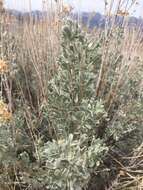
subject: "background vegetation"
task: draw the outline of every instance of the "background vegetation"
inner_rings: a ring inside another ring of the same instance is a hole
[[[36,18],[30,12],[28,17],[24,16],[19,19],[12,15],[1,6],[0,29],[0,133],[0,190],[14,190],[24,189],[33,190],[47,189],[48,190],[117,190],[141,190],[143,187],[143,147],[142,143],[143,131],[143,81],[142,28],[140,25],[130,26],[128,21],[130,9],[137,4],[137,1],[128,2],[118,1],[117,8],[113,15],[112,5],[105,1],[105,11],[106,15],[104,27],[91,29],[86,27],[79,15],[78,19],[72,18],[71,12],[72,8],[61,1],[56,1],[48,12],[43,7],[43,12],[42,19]],[[123,23],[117,24],[116,20],[120,17]]]

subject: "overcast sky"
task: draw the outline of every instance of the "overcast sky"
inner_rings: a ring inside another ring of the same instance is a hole
[[[76,10],[80,9],[82,11],[94,11],[103,13],[104,11],[104,0],[64,0],[67,2],[73,5],[76,9]],[[5,3],[7,7],[13,9],[17,9],[25,11],[28,10],[29,4],[29,0],[5,0],[6,3]],[[135,11],[134,15],[139,16],[143,16],[143,0],[137,0],[139,1],[139,5],[136,6],[136,13]],[[40,10],[42,7],[42,0],[31,0],[32,5],[32,9],[36,9]],[[107,0],[110,1],[112,0]],[[116,1],[118,0],[114,0]]]

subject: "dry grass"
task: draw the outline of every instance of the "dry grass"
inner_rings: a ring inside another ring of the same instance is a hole
[[[60,46],[62,22],[62,17],[66,15],[65,13],[68,9],[62,11],[63,4],[62,0],[53,5],[50,5],[53,9],[46,15],[42,21],[33,22],[31,16],[28,23],[26,19],[21,23],[12,17],[12,20],[8,20],[11,24],[4,23],[5,15],[1,12],[1,25],[2,47],[0,53],[0,57],[8,62],[11,70],[8,74],[4,75],[5,79],[1,88],[1,90],[5,96],[10,108],[11,112],[17,110],[16,99],[18,96],[21,101],[21,106],[23,106],[25,117],[38,158],[37,141],[38,141],[37,136],[33,130],[34,124],[32,121],[32,112],[36,113],[39,121],[42,113],[40,111],[42,104],[48,100],[48,93],[47,88],[49,79],[53,76],[57,69],[56,61],[60,51]],[[143,86],[142,88],[143,81],[141,69],[143,65],[143,41],[142,43],[143,36],[141,28],[135,27],[129,29],[127,25],[127,14],[131,6],[137,2],[133,0],[131,5],[127,3],[122,6],[122,1],[120,0],[118,3],[115,16],[112,19],[112,24],[109,29],[108,22],[109,17],[107,17],[105,29],[104,31],[97,29],[92,33],[92,38],[96,41],[100,41],[100,37],[104,34],[104,38],[101,49],[102,60],[95,90],[96,96],[102,98],[105,102],[106,108],[109,113],[116,101],[122,101],[121,91],[129,95],[130,91],[127,87],[128,81],[136,77],[139,82],[140,90],[142,94]],[[123,158],[129,160],[129,167],[123,167],[123,173],[119,177],[118,181],[119,187],[118,189],[135,189],[139,190],[143,189],[143,174],[142,167],[143,147],[141,145],[131,158]],[[121,33],[123,35],[119,39],[119,27],[115,25],[116,15],[120,15],[125,16],[122,30]],[[112,15],[112,2],[109,7],[105,2],[105,11],[108,16]],[[48,11],[46,6],[42,9]],[[18,133],[14,129],[13,134]],[[132,188],[125,188],[132,185]],[[122,56],[122,62],[119,61]],[[119,109],[123,109],[123,105]],[[21,78],[19,75],[21,72]],[[55,4],[56,6],[56,12],[55,9]],[[122,7],[122,12],[120,11]],[[12,37],[14,33],[14,38]]]

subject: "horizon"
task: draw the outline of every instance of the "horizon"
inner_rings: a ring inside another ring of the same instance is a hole
[[[104,8],[104,0],[100,0],[100,3],[99,0],[81,0],[83,1],[77,0],[64,0],[64,2],[70,4],[73,8],[74,6],[74,12],[97,12],[103,14],[105,13]],[[5,4],[6,8],[11,9],[19,10],[20,11],[25,12],[29,10],[42,10],[42,0],[21,0],[23,1],[15,0],[5,0]],[[143,13],[142,11],[143,5],[143,1],[141,0],[139,0],[139,4],[134,7],[130,12],[130,16],[141,17],[143,17]]]

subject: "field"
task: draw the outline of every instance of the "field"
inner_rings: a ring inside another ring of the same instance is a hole
[[[129,23],[131,11],[138,5],[138,1],[118,0],[117,3],[105,1],[105,16],[104,25],[101,27],[90,28],[88,24],[93,15],[89,15],[89,21],[86,26],[82,21],[82,17],[79,12],[76,16],[72,14],[73,8],[61,0],[57,0],[49,4],[45,2],[39,16],[31,11],[24,15],[17,15],[11,13],[3,7],[3,1],[0,1],[0,190],[143,190],[143,26],[142,22],[131,25]],[[116,22],[120,18],[121,23]]]

